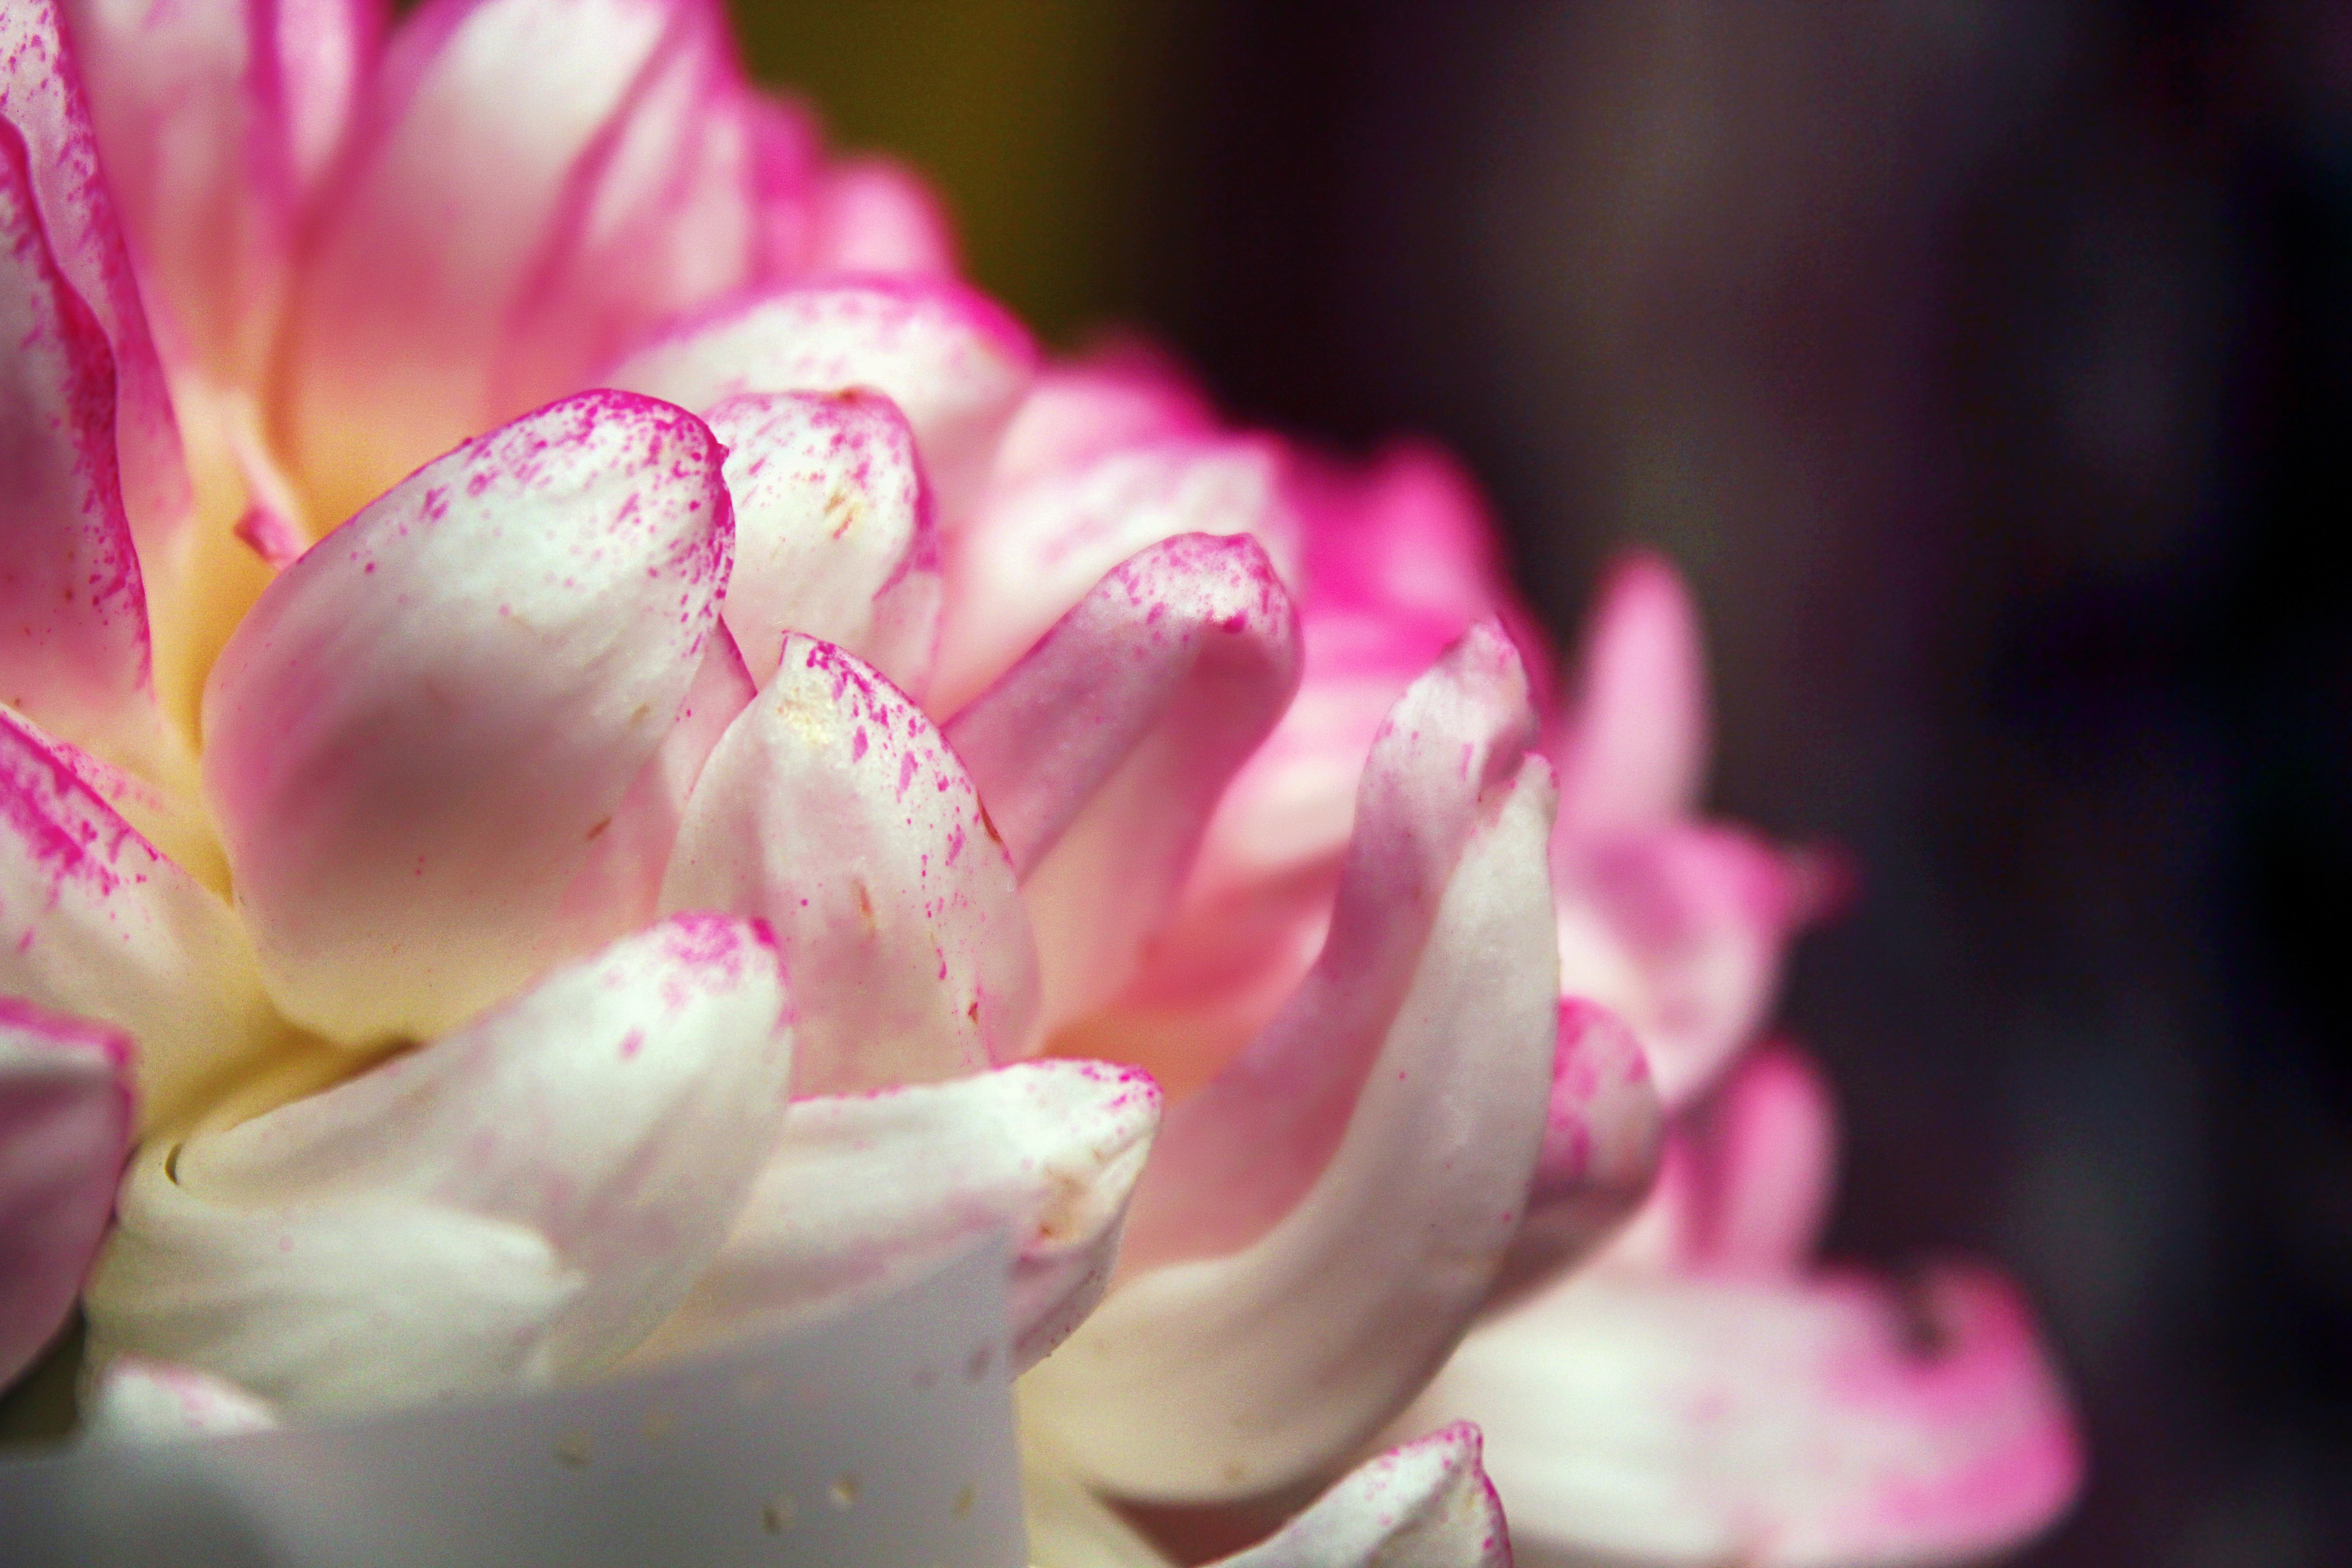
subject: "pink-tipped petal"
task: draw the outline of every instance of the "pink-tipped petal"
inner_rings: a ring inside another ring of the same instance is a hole
[[[81,1399],[78,1434],[83,1442],[139,1443],[226,1436],[272,1429],[279,1425],[278,1413],[269,1404],[228,1381],[191,1367],[125,1354],[100,1371],[89,1393]]]
[[[634,1346],[672,1309],[717,1252],[782,1123],[792,1053],[783,984],[772,944],[756,924],[700,914],[672,919],[563,969],[453,1033],[325,1092],[142,1157],[123,1187],[120,1225],[91,1282],[88,1303],[97,1359],[126,1352],[194,1365],[300,1414],[352,1410],[567,1380],[602,1368]]]
[[[702,411],[744,393],[837,392],[865,385],[884,394],[900,408],[913,430],[923,468],[940,496],[941,526],[951,529],[965,514],[979,489],[999,437],[1034,373],[1034,349],[1023,328],[992,301],[948,279],[848,279],[781,290],[724,307],[639,349],[606,375],[606,381]]]
[[[1500,1502],[1481,1465],[1482,1437],[1475,1425],[1458,1423],[1378,1456],[1357,1468],[1265,1542],[1219,1562],[1212,1568],[1512,1568],[1512,1545]]]
[[[1234,772],[1270,731],[1298,683],[1297,616],[1262,548],[1251,538],[1183,534],[1146,550],[1110,572],[1021,662],[950,721],[945,734],[971,773],[1022,879],[1039,946],[1047,1027],[1081,1015],[1111,996],[1136,971],[1144,944],[1166,919],[1214,805]]]
[[[969,527],[942,540],[947,599],[930,706],[952,713],[998,677],[1115,566],[1156,542],[1184,533],[1255,534],[1287,581],[1296,563],[1294,523],[1281,493],[1281,451],[1264,438],[1234,438],[1119,449],[1077,469],[1059,471],[1019,489],[993,490]]]
[[[1681,825],[1592,842],[1564,827],[1551,845],[1564,994],[1590,997],[1617,1013],[1633,1027],[1648,1054],[1657,1088],[1670,1110],[1687,1103],[1711,1083],[1763,1024],[1776,992],[1782,952],[1802,914],[1801,877],[1789,858],[1739,830],[1710,825]]]
[[[111,1028],[37,1009],[16,998],[0,998],[0,1386],[6,1386],[65,1322],[111,1215],[115,1188],[132,1134],[131,1042]]]
[[[960,1244],[1002,1227],[1015,1244],[1011,1300],[1014,1367],[1024,1370],[1057,1344],[1096,1304],[1108,1281],[1126,1205],[1160,1117],[1160,1094],[1146,1075],[1103,1063],[1055,1060],[1024,1063],[947,1083],[798,1100],[719,1258],[646,1350],[656,1357],[751,1331],[767,1331],[897,1286]]]
[[[58,0],[16,0],[0,10],[0,115],[23,139],[39,217],[58,268],[95,319],[110,350],[114,366],[115,433],[124,508],[149,577],[169,577],[190,511],[190,490],[173,407],[106,179],[75,52],[61,28]]]
[[[736,561],[723,612],[757,683],[775,673],[785,633],[797,632],[835,644],[872,665],[899,688],[919,694],[928,675],[936,639],[940,590],[930,500],[916,458],[913,433],[894,404],[869,391],[835,394],[751,394],[730,398],[708,410],[706,419],[729,453],[725,471],[736,511]]]
[[[0,341],[9,347],[0,369],[0,449],[7,453],[7,481],[0,490],[0,700],[65,736],[118,756],[152,714],[146,597],[117,472],[115,368],[105,333],[58,266],[36,205],[26,143],[11,125],[0,121]]]
[[[916,705],[863,663],[835,647],[793,634],[776,674],[714,749],[689,802],[662,896],[663,908],[715,908],[761,917],[773,927],[802,1004],[798,1093],[844,1093],[972,1073],[1031,1049],[1036,1013],[1036,961],[1013,868],[961,762]]]
[[[748,185],[735,190],[736,237],[701,221],[717,128],[697,119],[698,92],[731,73],[721,19],[701,0],[433,0],[397,29],[354,117],[352,144],[321,208],[289,315],[282,368],[284,437],[326,521],[342,517],[431,455],[574,384],[625,336],[749,276]],[[673,245],[709,240],[710,254],[680,258]]]
[[[1995,1554],[2049,1523],[2078,1486],[2082,1459],[2064,1397],[2014,1289],[1973,1269],[1942,1269],[1906,1298],[1858,1277],[1798,1280],[1574,1278],[1472,1333],[1400,1426],[1465,1417],[1487,1433],[1486,1460],[1522,1552],[1538,1562],[1591,1560],[1814,1568],[1975,1562]]]
[[[1686,816],[1696,806],[1708,760],[1708,697],[1705,652],[1696,608],[1673,566],[1655,555],[1637,552],[1620,563],[1601,587],[1582,654],[1581,679],[1560,754],[1563,832],[1608,833],[1659,826]]]
[[[1030,1408],[1062,1453],[1110,1491],[1148,1500],[1207,1500],[1253,1495],[1311,1476],[1377,1430],[1439,1365],[1485,1297],[1521,1214],[1543,1137],[1557,1001],[1541,850],[1555,806],[1548,763],[1519,752],[1532,725],[1517,658],[1497,631],[1483,625],[1406,696],[1367,766],[1358,828],[1323,959],[1268,1032],[1207,1089],[1173,1109],[1139,1194],[1127,1243],[1136,1271],[1029,1381]]]
[[[0,993],[110,1024],[138,1042],[142,1112],[151,1125],[181,1113],[223,1076],[252,1061],[278,1042],[278,1031],[245,935],[223,900],[152,847],[100,795],[89,760],[0,709]]]
[[[702,658],[726,579],[731,532],[718,446],[701,423],[678,409],[621,393],[592,393],[550,406],[427,464],[274,580],[215,663],[205,694],[205,783],[271,991],[289,1016],[338,1039],[431,1036],[499,998],[551,963],[612,934],[559,920],[566,890],[670,731]]]
[[[899,163],[887,158],[866,157],[847,160],[826,171],[814,192],[812,245],[806,262],[812,272],[951,277],[958,271],[953,229],[936,195],[920,176]]]
[[[1079,468],[1117,449],[1207,437],[1216,430],[1215,414],[1203,394],[1159,352],[1144,344],[1118,340],[1073,362],[1051,364],[1041,371],[1005,430],[992,474],[992,484],[1005,488],[1020,486],[1054,471]]]
[[[1638,1041],[1616,1016],[1581,998],[1566,998],[1559,1005],[1549,1117],[1523,1223],[1497,1279],[1497,1293],[1521,1289],[1586,1258],[1639,1206],[1659,1173],[1664,1129],[1662,1107]]]

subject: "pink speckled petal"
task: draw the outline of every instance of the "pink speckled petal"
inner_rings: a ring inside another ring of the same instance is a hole
[[[1523,1223],[1497,1279],[1496,1293],[1516,1292],[1585,1258],[1640,1205],[1659,1173],[1664,1130],[1662,1108],[1639,1043],[1619,1018],[1583,998],[1565,998],[1559,1004],[1549,1117]]]
[[[857,659],[829,645],[793,634],[775,676],[719,742],[692,795],[662,896],[663,908],[713,908],[758,916],[772,924],[802,1006],[798,1093],[845,1093],[968,1074],[1027,1053],[1034,1042],[1036,961],[1013,868],[961,762],[913,702]]]
[[[1264,438],[1238,437],[1118,449],[1078,468],[1059,470],[1022,487],[994,489],[969,527],[942,540],[947,600],[931,701],[936,711],[952,712],[1004,671],[1113,567],[1157,542],[1187,532],[1255,535],[1286,582],[1296,577],[1295,523],[1283,495],[1281,449]]]
[[[0,709],[0,994],[26,998],[41,1006],[106,1022],[138,1042],[141,1110],[150,1125],[184,1111],[220,1078],[250,1064],[279,1037],[245,935],[224,901],[157,851],[105,800],[93,782],[105,776],[84,757]]]
[[[1658,556],[1638,552],[1620,562],[1602,584],[1582,652],[1580,691],[1561,742],[1562,833],[1597,834],[1658,826],[1686,816],[1696,806],[1708,760],[1708,699],[1705,652],[1695,605],[1674,568]]]
[[[0,700],[65,736],[127,762],[142,751],[141,732],[153,724],[145,593],[118,478],[113,361],[102,328],[69,285],[51,252],[34,199],[25,142],[10,125],[0,121],[0,341],[10,348],[0,366],[0,449],[8,453],[6,483],[0,487]]]
[[[1106,1064],[1060,1059],[1020,1064],[950,1082],[798,1100],[719,1257],[646,1350],[655,1357],[750,1331],[767,1331],[900,1285],[960,1244],[1002,1226],[1015,1245],[1011,1299],[1015,1369],[1033,1365],[1087,1314],[1108,1282],[1127,1203],[1160,1117],[1160,1095],[1147,1075]]]
[[[1596,1560],[1814,1568],[1975,1562],[1996,1554],[2049,1523],[2074,1493],[2082,1463],[2065,1399],[2014,1289],[1980,1271],[1942,1268],[1906,1297],[1862,1278],[1765,1280],[1577,1276],[1471,1334],[1400,1426],[1467,1417],[1486,1430],[1486,1460],[1523,1556],[1539,1563]]]
[[[1790,1275],[1805,1267],[1826,1227],[1834,1194],[1837,1122],[1828,1084],[1811,1058],[1792,1046],[1775,1041],[1748,1054],[1706,1097],[1682,1118],[1668,1141],[1657,1185],[1633,1223],[1610,1247],[1603,1263],[1612,1268],[1651,1272]]]
[[[736,510],[736,562],[723,611],[757,682],[774,675],[785,634],[796,631],[837,645],[877,668],[902,689],[919,695],[933,656],[940,593],[930,500],[916,458],[913,434],[894,404],[876,393],[854,391],[838,394],[751,394],[730,398],[707,411],[706,419],[729,453],[724,470]]]
[[[1563,992],[1593,999],[1620,1015],[1643,1043],[1660,1094],[1671,1110],[1686,1103],[1711,1083],[1766,1019],[1778,986],[1782,952],[1804,913],[1804,889],[1789,858],[1735,828],[1692,823],[1593,841],[1568,829],[1558,833],[1551,847]]]
[[[811,272],[952,277],[959,271],[952,227],[936,195],[918,174],[890,158],[868,157],[846,160],[826,171],[814,192],[813,244],[807,262]]]
[[[949,722],[945,734],[971,773],[1020,874],[1039,944],[1047,1028],[1088,1011],[1113,994],[1136,970],[1145,943],[1165,920],[1215,803],[1234,770],[1266,735],[1297,687],[1299,663],[1297,616],[1265,552],[1251,538],[1184,534],[1149,548],[1110,572],[1024,659]]]
[[[12,997],[0,998],[0,1387],[32,1361],[67,1318],[111,1215],[114,1191],[131,1140],[133,1118],[131,1041],[115,1030],[78,1018],[50,1014]]]
[[[1017,487],[1055,470],[1079,468],[1116,449],[1210,437],[1217,429],[1214,412],[1202,393],[1163,354],[1145,344],[1119,339],[1076,360],[1052,364],[1042,370],[1007,427],[997,454],[991,482],[999,487]]]
[[[400,484],[275,578],[219,658],[205,691],[205,780],[271,992],[290,1016],[342,1040],[436,1034],[612,932],[556,918],[599,837],[671,730],[703,655],[728,572],[731,533],[718,445],[698,419],[660,403],[607,391],[561,402],[463,447]]]
[[[1477,1426],[1460,1422],[1378,1456],[1360,1466],[1265,1542],[1219,1562],[1212,1568],[1512,1568],[1512,1548],[1501,1505],[1481,1465],[1482,1437]]]
[[[306,197],[347,127],[355,88],[383,26],[381,9],[367,0],[65,0],[107,177],[167,357],[217,384],[249,384],[264,374]]]
[[[702,411],[743,393],[828,392],[867,386],[896,402],[913,429],[923,468],[939,493],[942,529],[956,527],[973,502],[1003,428],[1034,374],[1034,350],[1024,330],[993,302],[948,279],[866,278],[787,289],[733,303],[677,327],[633,353],[606,375],[606,381]]]
[[[228,1381],[191,1367],[127,1355],[116,1358],[98,1373],[91,1388],[80,1400],[79,1438],[86,1443],[134,1443],[232,1435],[272,1429],[280,1423],[273,1406]]]
[[[435,453],[582,381],[597,359],[666,315],[746,280],[751,254],[748,147],[728,109],[734,71],[720,16],[704,0],[431,0],[398,27],[354,114],[352,144],[321,208],[287,321],[282,435],[322,519],[340,519]]]
[[[234,1127],[143,1152],[124,1185],[119,1226],[91,1281],[88,1304],[97,1360],[125,1352],[188,1363],[299,1414],[352,1410],[565,1380],[607,1366],[658,1324],[715,1254],[782,1125],[792,1053],[783,983],[773,946],[756,923],[695,914],[665,921],[563,969],[453,1033],[336,1087]]]
[[[75,53],[61,29],[58,0],[16,0],[0,10],[0,115],[22,138],[42,225],[57,267],[102,331],[114,363],[115,429],[123,504],[149,579],[171,579],[190,512],[190,493],[173,410],[107,184]]]
[[[1132,1271],[1064,1348],[1029,1375],[1029,1407],[1060,1452],[1110,1491],[1158,1500],[1208,1500],[1256,1494],[1311,1476],[1375,1432],[1439,1364],[1484,1298],[1523,1210],[1543,1139],[1556,1034],[1557,990],[1541,854],[1555,805],[1549,764],[1522,752],[1534,727],[1518,659],[1498,630],[1482,623],[1402,700],[1366,768],[1358,826],[1323,957],[1273,1026],[1205,1090],[1172,1108],[1137,1198],[1127,1245]]]

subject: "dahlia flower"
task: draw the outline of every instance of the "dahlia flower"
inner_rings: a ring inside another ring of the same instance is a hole
[[[1050,1568],[1164,1561],[1125,1505],[1179,1505],[1266,1536],[1236,1563],[1505,1563],[1505,1504],[1528,1557],[1783,1563],[1936,1562],[2018,1540],[2064,1504],[2078,1468],[2062,1394],[2011,1293],[1979,1271],[1938,1272],[1913,1296],[1807,1264],[1830,1181],[1827,1100],[1793,1047],[1754,1051],[1782,943],[1821,900],[1815,864],[1693,815],[1706,755],[1703,661],[1688,604],[1662,563],[1633,560],[1606,585],[1569,701],[1502,578],[1475,494],[1442,456],[1405,447],[1360,469],[1225,426],[1177,371],[1133,347],[1043,366],[1021,326],[959,282],[934,203],[895,166],[828,158],[805,114],[744,80],[718,11],[696,0],[431,0],[394,26],[370,0],[11,0],[0,17],[0,1379],[28,1363],[79,1298],[89,1324],[88,1426],[123,1443],[554,1385],[807,1320],[911,1278],[974,1234],[1006,1230],[1034,1555]]]

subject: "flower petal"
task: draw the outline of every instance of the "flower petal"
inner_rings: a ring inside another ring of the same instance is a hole
[[[1024,1369],[1059,1342],[1093,1307],[1108,1282],[1128,1201],[1159,1120],[1160,1094],[1146,1075],[1098,1063],[1056,1060],[1025,1063],[941,1084],[798,1100],[720,1255],[645,1351],[656,1357],[752,1330],[767,1331],[901,1284],[973,1236],[1003,1227],[1016,1246],[1011,1298],[1014,1369]]]
[[[52,252],[36,205],[26,142],[8,123],[0,121],[0,342],[10,346],[0,370],[0,449],[7,453],[7,481],[0,495],[0,699],[71,739],[128,763],[152,750],[150,651],[144,586],[118,479],[114,366],[104,331],[69,284]]]
[[[1187,533],[1149,548],[1110,572],[1021,662],[954,717],[945,734],[971,773],[1020,875],[1038,941],[1047,1028],[1108,1000],[1135,972],[1145,942],[1166,919],[1214,805],[1234,772],[1270,731],[1298,682],[1297,617],[1263,549],[1253,540]]]
[[[1256,535],[1286,579],[1295,574],[1295,526],[1281,493],[1281,454],[1272,443],[1257,437],[1121,448],[1074,470],[1063,470],[1017,489],[994,490],[969,527],[942,535],[947,602],[930,701],[934,710],[951,713],[998,677],[1115,566],[1153,543],[1186,532]]]
[[[1483,1439],[1476,1426],[1460,1422],[1388,1451],[1360,1465],[1265,1542],[1219,1562],[1212,1568],[1510,1568],[1513,1549],[1500,1503],[1480,1464]]]
[[[115,1186],[130,1144],[133,1118],[130,1041],[110,1028],[41,1011],[12,997],[0,997],[0,1387],[33,1361],[66,1321],[111,1215]]]
[[[702,411],[743,393],[837,392],[863,385],[880,391],[898,406],[913,430],[923,468],[940,497],[941,527],[952,528],[970,508],[1002,432],[1033,374],[1034,350],[1024,330],[992,301],[948,279],[869,279],[786,289],[725,306],[637,350],[606,375],[605,381]]]
[[[592,393],[548,407],[428,464],[274,580],[216,662],[205,696],[205,782],[271,991],[289,1016],[343,1040],[436,1033],[611,931],[558,924],[559,906],[599,834],[669,731],[702,657],[726,577],[731,533],[716,441],[683,411],[625,394]]]
[[[796,631],[838,646],[875,667],[901,689],[919,691],[928,673],[935,643],[940,591],[930,500],[916,459],[913,434],[894,404],[876,394],[855,390],[838,394],[755,394],[729,398],[709,410],[705,418],[728,452],[725,472],[736,511],[736,560],[723,611],[756,682],[763,684],[776,670],[785,633]]]
[[[1560,749],[1563,831],[1591,835],[1659,826],[1687,816],[1696,808],[1705,777],[1709,745],[1706,658],[1696,612],[1677,574],[1659,556],[1635,552],[1619,563],[1601,587],[1583,650],[1580,692]]]
[[[76,54],[62,31],[57,0],[16,0],[0,10],[0,116],[22,136],[41,223],[58,268],[103,331],[114,362],[115,430],[124,508],[149,579],[167,579],[189,515],[190,497],[173,408],[100,162]]]
[[[1788,858],[1738,830],[1708,825],[1681,825],[1593,841],[1569,828],[1557,833],[1551,849],[1563,991],[1596,1001],[1620,1015],[1644,1044],[1660,1095],[1671,1110],[1687,1102],[1717,1077],[1766,1019],[1778,985],[1782,950],[1807,911],[1801,874]]]
[[[1443,1359],[1485,1295],[1522,1210],[1543,1136],[1557,1000],[1541,854],[1554,807],[1549,765],[1520,752],[1533,727],[1517,658],[1497,629],[1483,624],[1406,695],[1367,765],[1358,826],[1323,958],[1276,1024],[1208,1089],[1173,1109],[1138,1196],[1127,1248],[1136,1269],[1057,1354],[1029,1374],[1034,1411],[1059,1450],[1122,1496],[1195,1501],[1255,1494],[1309,1476],[1379,1428]]]
[[[716,916],[681,916],[620,942],[425,1047],[320,1094],[142,1158],[124,1184],[121,1222],[90,1287],[89,1307],[99,1359],[125,1352],[190,1363],[299,1413],[347,1410],[572,1378],[605,1365],[632,1347],[670,1310],[718,1249],[781,1124],[791,1058],[782,982],[772,944],[756,925]]]
[[[919,175],[890,158],[868,157],[847,160],[828,170],[817,188],[810,268],[816,272],[953,277],[958,270],[952,228],[936,195]]]
[[[271,1429],[279,1424],[277,1412],[267,1403],[228,1381],[191,1367],[126,1355],[116,1358],[98,1373],[91,1390],[81,1401],[79,1434],[84,1442],[138,1443],[201,1436],[219,1436]]]
[[[1202,394],[1166,358],[1149,345],[1121,340],[1072,362],[1056,363],[1041,370],[1004,432],[991,475],[993,486],[1013,488],[1056,470],[1077,468],[1114,450],[1211,437],[1217,427],[1214,412]]]
[[[341,519],[425,458],[571,385],[558,362],[567,323],[585,335],[572,359],[581,373],[627,334],[749,275],[748,184],[736,193],[741,232],[731,260],[721,243],[681,299],[665,265],[672,239],[715,237],[699,221],[671,230],[644,218],[675,200],[691,214],[701,192],[705,129],[691,112],[699,83],[731,71],[721,23],[698,0],[434,0],[397,30],[357,114],[351,150],[320,215],[286,325],[284,437],[322,518]]]
[[[1027,1052],[1037,1011],[1035,958],[1013,869],[960,761],[914,703],[854,657],[797,633],[786,638],[780,669],[715,748],[689,802],[662,897],[663,908],[717,908],[760,917],[772,924],[803,1006],[797,1090],[803,1094],[844,1093],[971,1073]]]
[[[246,937],[223,900],[156,850],[101,797],[83,773],[89,760],[0,709],[0,991],[47,1008],[106,1022],[138,1042],[142,1116],[150,1127],[186,1112],[224,1078],[280,1043],[281,1032],[262,989]]]
[[[1487,1431],[1487,1467],[1507,1505],[1522,1555],[1537,1562],[1611,1560],[1790,1568],[1974,1561],[2000,1552],[2049,1522],[2075,1491],[2082,1463],[2064,1399],[2014,1290],[1983,1273],[1949,1268],[1932,1272],[1909,1301],[1861,1278],[1786,1280],[1574,1278],[1472,1333],[1402,1425],[1467,1416]]]

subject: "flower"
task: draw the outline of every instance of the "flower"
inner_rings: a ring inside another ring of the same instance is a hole
[[[1637,559],[1608,587],[1573,705],[1554,702],[1543,642],[1505,587],[1474,492],[1441,456],[1404,447],[1363,470],[1223,426],[1179,374],[1135,348],[1044,366],[1020,325],[957,281],[936,205],[891,165],[828,160],[807,117],[743,80],[718,12],[697,0],[432,0],[395,26],[364,0],[16,0],[0,22],[0,310],[16,352],[0,381],[0,1375],[32,1355],[88,1275],[92,1427],[123,1440],[561,1383],[803,1318],[909,1277],[975,1231],[1007,1227],[1036,1547],[1049,1567],[1161,1559],[1107,1499],[1204,1506],[1327,1488],[1235,1563],[1503,1563],[1509,1550],[1472,1416],[1489,1424],[1523,1543],[1681,1561],[1924,1561],[2013,1540],[2063,1504],[2076,1466],[2063,1404],[2015,1304],[1978,1275],[1942,1277],[1912,1316],[1879,1289],[1801,1270],[1826,1179],[1826,1111],[1797,1058],[1751,1055],[1781,943],[1822,900],[1818,865],[1692,816],[1706,751],[1696,633],[1671,572]]]

